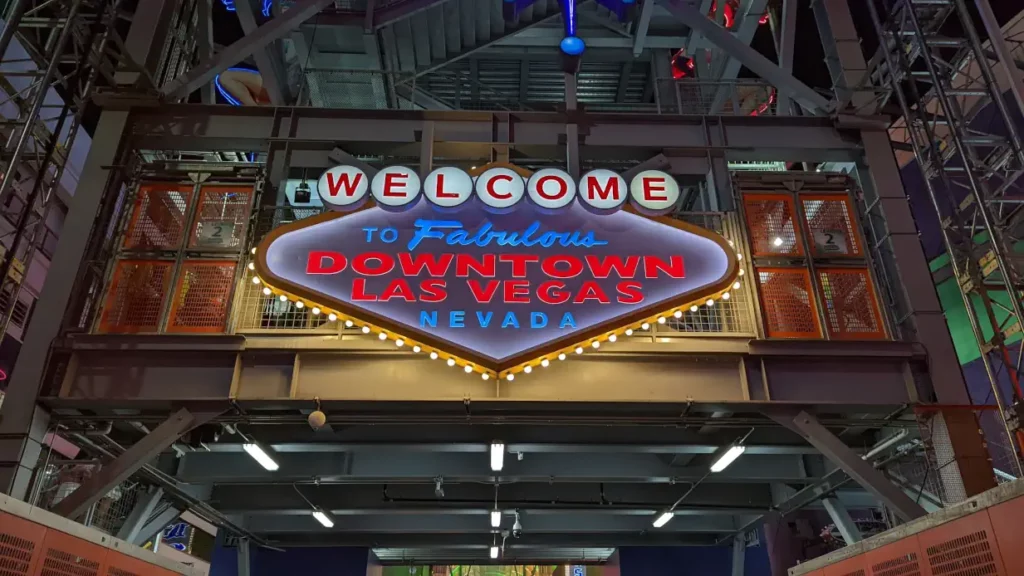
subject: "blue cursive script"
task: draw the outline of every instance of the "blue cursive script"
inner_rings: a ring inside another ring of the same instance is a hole
[[[592,231],[557,232],[553,231],[539,232],[541,224],[536,220],[524,230],[518,231],[495,230],[489,220],[474,232],[465,230],[461,222],[452,220],[438,220],[418,219],[415,223],[416,230],[413,237],[408,244],[408,250],[413,250],[425,239],[441,239],[451,246],[476,246],[485,247],[493,243],[499,246],[528,247],[536,246],[549,247],[557,245],[564,247],[589,247],[608,245],[607,241],[597,239]]]

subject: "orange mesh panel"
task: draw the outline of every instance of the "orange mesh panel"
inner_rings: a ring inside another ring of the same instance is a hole
[[[759,287],[766,332],[769,337],[782,338],[819,338],[821,335],[813,303],[810,298],[811,292],[809,271],[801,268],[758,268]]]
[[[862,252],[856,233],[857,229],[853,210],[847,195],[801,195],[800,197],[807,222],[810,243],[815,256],[826,257],[861,256]]]
[[[829,334],[833,339],[885,339],[885,335],[871,279],[866,269],[849,269],[819,268],[817,272],[819,276],[822,302]]]
[[[175,292],[167,328],[167,332],[207,333],[224,331],[228,314],[228,306],[234,283],[235,261],[187,261],[183,264]]]
[[[216,186],[205,186],[200,191],[200,197],[196,220],[191,234],[189,246],[194,248],[225,249],[238,248],[245,240],[247,224],[250,216],[250,208],[253,192],[252,188]]]
[[[870,571],[870,576],[929,576],[923,567],[924,559],[918,544],[917,536],[911,536],[869,552],[865,554],[864,564]]]
[[[823,572],[823,576],[870,576],[865,564],[865,559],[864,555],[859,555],[852,558],[827,566]]]
[[[777,194],[746,194],[744,200],[747,224],[754,256],[800,256],[804,253],[797,229],[794,225],[794,209],[792,196]]]
[[[173,262],[167,261],[123,260],[118,262],[109,289],[99,327],[100,332],[130,333],[145,332],[157,332],[165,295],[168,291],[172,273]]]
[[[1024,574],[1024,546],[1020,546],[1020,538],[1021,520],[1024,516],[1024,497],[1019,497],[988,509],[988,513],[1004,568],[1007,574]]]
[[[38,576],[103,576],[102,569],[105,563],[106,549],[67,534],[54,530],[47,530],[43,543],[44,553],[38,568]]]
[[[15,516],[0,512],[0,576],[31,576],[37,573],[35,569],[42,554],[44,540],[46,529],[42,526]]]
[[[997,549],[988,513],[975,513],[920,533],[917,539],[934,576],[1011,576],[1003,568]]]
[[[156,565],[150,564],[136,558],[114,551],[109,551],[107,558],[107,566],[103,576],[156,576],[170,573]]]
[[[131,250],[177,250],[181,245],[185,229],[188,207],[192,200],[193,186],[172,184],[145,184],[140,186],[136,196],[131,219],[124,240],[124,248]]]

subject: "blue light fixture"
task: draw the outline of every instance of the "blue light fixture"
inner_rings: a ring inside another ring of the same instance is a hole
[[[570,56],[579,56],[585,49],[585,44],[580,38],[576,36],[577,26],[576,0],[562,0],[563,20],[565,24],[565,36],[561,41],[559,46],[563,53]]]
[[[561,40],[560,45],[559,45],[562,52],[570,56],[577,56],[583,53],[585,49],[585,44],[583,40],[576,36],[567,36]]]

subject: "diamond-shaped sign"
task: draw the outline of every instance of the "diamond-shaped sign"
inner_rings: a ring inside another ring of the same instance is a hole
[[[501,372],[600,339],[661,314],[699,303],[730,289],[738,270],[736,255],[723,238],[704,229],[670,218],[649,218],[627,211],[597,215],[578,205],[554,214],[524,202],[508,213],[496,214],[484,210],[478,202],[449,213],[422,203],[402,213],[371,207],[350,214],[328,213],[276,228],[258,247],[257,273],[271,288],[304,303],[332,311],[376,329],[455,357],[483,371]]]

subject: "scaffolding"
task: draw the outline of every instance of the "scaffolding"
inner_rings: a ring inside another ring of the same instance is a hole
[[[13,216],[13,229],[3,239],[6,247],[0,259],[0,339],[7,332],[25,277],[21,265],[30,266],[37,248],[47,236],[47,220],[57,203],[57,193],[88,102],[97,85],[113,85],[123,43],[117,33],[129,25],[120,9],[120,0],[72,0],[66,3],[47,0],[17,0],[8,6],[0,39],[0,91],[4,92],[0,106],[0,135],[4,140],[0,155],[0,202],[7,202],[12,195],[19,197],[20,207]]]
[[[964,0],[883,0],[884,14],[874,0],[867,3],[879,40],[882,59],[874,76],[886,79],[902,111],[908,136],[923,175],[928,195],[939,217],[943,240],[981,355],[981,359],[1008,436],[1017,440],[1017,449],[1012,450],[1015,475],[1022,476],[1020,448],[1024,440],[1015,412],[1021,408],[1021,389],[1018,376],[1024,356],[1024,347],[1010,345],[1021,336],[1024,307],[1019,289],[1023,280],[1013,249],[1024,237],[1024,212],[1016,182],[1024,170],[1024,151],[1009,105],[1003,97],[990,59],[994,52],[1000,64],[1006,66],[1001,55],[1008,55],[1000,30],[989,28],[993,50],[985,48]],[[987,0],[975,0],[983,17],[992,15]],[[981,110],[992,110],[992,117],[978,122]],[[1016,93],[1016,104],[1024,111],[1024,103]],[[1015,71],[1007,70],[1012,83]],[[999,384],[1008,380],[1008,388]]]

